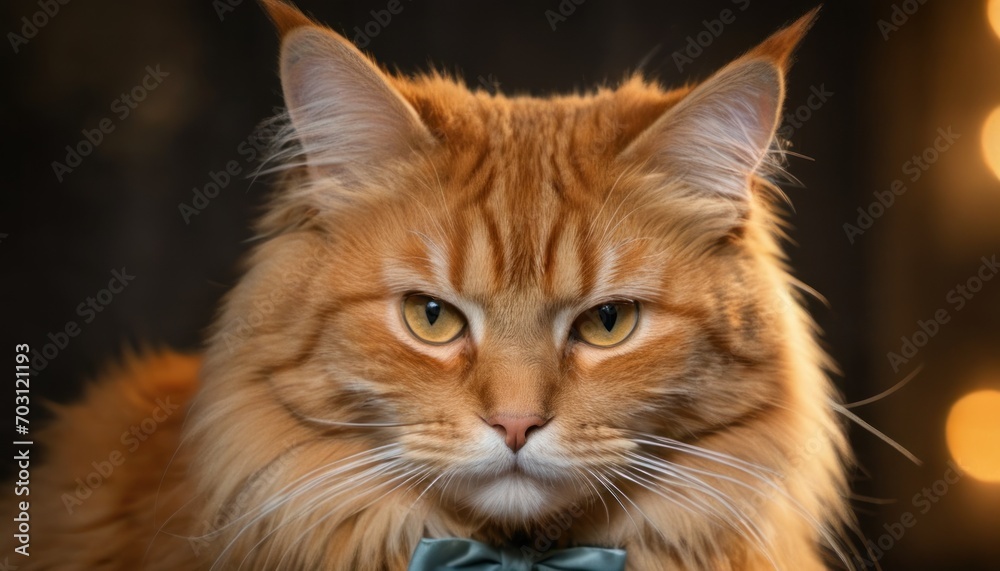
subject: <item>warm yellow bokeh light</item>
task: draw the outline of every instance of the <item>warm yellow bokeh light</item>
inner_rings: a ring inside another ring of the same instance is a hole
[[[992,111],[986,120],[983,126],[981,138],[981,144],[985,159],[995,175],[1000,179],[1000,106]]]
[[[953,405],[947,420],[946,431],[947,442],[953,457],[960,467],[970,475],[980,480],[992,482],[1000,482],[1000,391],[982,390],[967,394]]]
[[[988,19],[994,32],[1000,37],[1000,0],[989,0],[987,7],[987,11]]]

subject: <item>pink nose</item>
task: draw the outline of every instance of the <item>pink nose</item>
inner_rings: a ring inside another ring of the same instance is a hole
[[[497,430],[505,439],[506,444],[512,451],[517,452],[525,445],[528,434],[535,429],[544,425],[548,421],[536,415],[518,416],[499,414],[483,420],[488,424]]]

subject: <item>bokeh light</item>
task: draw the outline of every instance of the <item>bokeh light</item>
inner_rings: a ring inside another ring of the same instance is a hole
[[[994,32],[1000,37],[1000,0],[989,0],[987,7],[987,11],[988,19]]]
[[[986,120],[983,126],[981,138],[981,143],[984,156],[987,163],[990,167],[995,175],[1000,179],[1000,106],[992,111]],[[996,2],[1000,5],[1000,0]]]
[[[956,402],[952,407],[947,420],[946,431],[947,443],[953,457],[960,467],[970,475],[980,480],[991,482],[1000,482],[1000,391],[990,390],[981,390],[966,395]]]

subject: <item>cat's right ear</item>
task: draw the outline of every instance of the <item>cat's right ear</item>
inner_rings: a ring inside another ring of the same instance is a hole
[[[373,169],[406,156],[415,149],[433,143],[433,137],[414,109],[393,86],[388,77],[351,43],[338,34],[313,22],[295,7],[279,0],[260,0],[281,35],[280,73],[284,98],[296,137],[303,149],[305,163],[314,178],[335,178],[348,186],[370,178]]]

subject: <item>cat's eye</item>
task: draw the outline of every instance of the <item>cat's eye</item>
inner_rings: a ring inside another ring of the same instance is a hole
[[[638,320],[638,305],[633,301],[614,301],[600,304],[585,311],[577,318],[573,325],[575,333],[583,342],[599,347],[609,347],[617,345],[627,339],[636,327]]]
[[[424,294],[413,294],[404,298],[402,310],[404,321],[413,335],[422,341],[432,344],[443,344],[455,340],[464,330],[466,321],[463,315],[453,306],[443,301]]]

